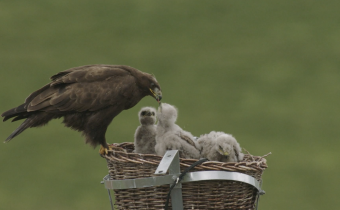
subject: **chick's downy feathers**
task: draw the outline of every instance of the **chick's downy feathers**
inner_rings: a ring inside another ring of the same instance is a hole
[[[199,146],[195,140],[194,142],[194,136],[189,132],[185,131],[176,124],[175,123],[177,119],[177,109],[173,106],[169,104],[162,103],[158,109],[157,116],[158,121],[157,126],[156,143],[155,150],[157,155],[163,156],[167,150],[179,150],[180,154],[180,157],[185,158],[193,158],[198,159],[200,156]]]
[[[134,137],[134,141],[135,151],[133,152],[144,154],[155,154],[155,146],[156,142],[155,138],[156,134],[156,124],[155,126],[156,118],[156,109],[152,107],[144,107],[139,111],[138,115],[141,125],[137,127]]]
[[[201,135],[198,140],[198,142],[201,147],[201,157],[207,158],[212,161],[229,162],[239,162],[243,160],[244,156],[244,155],[241,151],[240,145],[232,135],[221,132],[220,132],[213,131],[208,134]]]

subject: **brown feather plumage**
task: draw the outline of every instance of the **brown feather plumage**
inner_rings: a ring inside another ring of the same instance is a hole
[[[105,134],[108,126],[116,115],[122,111],[130,108],[134,106],[144,97],[148,95],[160,100],[161,98],[161,89],[156,79],[151,75],[128,66],[108,65],[88,65],[70,69],[57,73],[51,77],[51,82],[29,95],[26,99],[24,104],[4,112],[1,116],[4,117],[4,121],[14,117],[14,121],[21,119],[26,119],[5,141],[9,141],[29,127],[35,127],[43,125],[53,119],[63,117],[63,123],[68,127],[81,132],[85,135],[86,142],[94,146],[100,144],[107,148]],[[153,94],[150,89],[157,93],[157,95]]]

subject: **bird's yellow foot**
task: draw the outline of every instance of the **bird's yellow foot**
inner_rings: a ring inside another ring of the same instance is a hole
[[[107,155],[109,150],[113,149],[112,148],[109,144],[108,147],[109,148],[106,148],[101,145],[99,151],[100,154],[103,155]]]

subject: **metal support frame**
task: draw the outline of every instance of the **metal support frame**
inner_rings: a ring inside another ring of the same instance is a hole
[[[157,169],[156,170],[155,174],[159,175],[162,174],[162,175],[166,174],[169,169],[169,175],[172,175],[173,182],[174,180],[178,179],[179,174],[181,173],[180,170],[179,154],[178,150],[170,150],[165,153]],[[171,192],[171,196],[172,208],[178,210],[183,210],[182,188],[182,183],[177,183],[175,187],[173,188]]]
[[[109,175],[106,175],[101,183],[105,185],[105,187],[108,191],[114,189],[123,189],[138,188],[158,186],[168,184],[172,184],[179,176],[181,174],[180,169],[179,155],[178,150],[168,150],[163,157],[155,172],[155,175],[164,175],[162,176],[158,176],[146,178],[142,178],[121,180],[109,180]],[[188,172],[181,181],[182,183],[198,181],[217,180],[228,180],[241,182],[249,184],[255,187],[258,191],[258,196],[265,194],[265,192],[261,188],[262,182],[257,181],[256,179],[248,175],[241,173],[237,172],[219,171],[201,171],[197,172]],[[182,189],[181,183],[178,183],[172,191],[171,194],[172,208],[178,210],[183,210]],[[113,208],[112,199],[109,191],[111,206],[112,210]],[[258,209],[258,205],[259,197],[258,197],[256,205],[256,209]],[[169,171],[169,175],[165,175],[165,174]]]

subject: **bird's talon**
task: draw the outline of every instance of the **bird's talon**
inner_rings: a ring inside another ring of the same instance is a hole
[[[100,154],[103,155],[107,155],[109,151],[109,150],[101,145],[99,151]],[[109,149],[112,149],[110,146]]]

